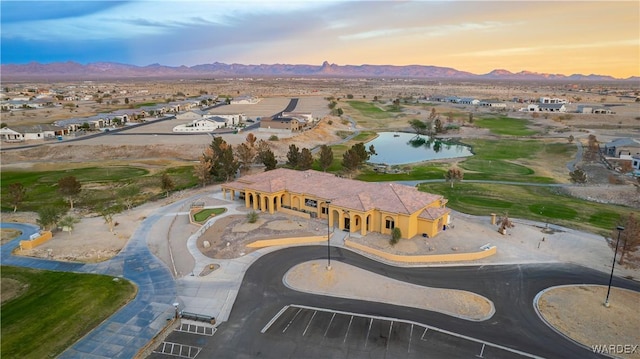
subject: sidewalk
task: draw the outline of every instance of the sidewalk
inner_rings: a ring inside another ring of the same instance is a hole
[[[173,306],[176,296],[176,288],[175,283],[166,265],[149,252],[146,240],[151,227],[161,218],[161,214],[156,214],[145,219],[124,248],[118,255],[107,261],[95,264],[89,264],[62,262],[10,255],[11,251],[19,245],[19,241],[26,238],[37,230],[36,226],[22,225],[23,235],[1,247],[2,264],[48,270],[101,274],[126,278],[136,284],[138,292],[134,300],[121,309],[61,354],[59,358],[83,359],[88,358],[102,359],[119,358],[133,358],[139,350],[152,340],[167,323],[167,318],[172,318],[175,310]],[[15,224],[2,223],[3,228],[13,227]]]

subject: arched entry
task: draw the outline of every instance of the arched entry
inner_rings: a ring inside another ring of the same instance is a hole
[[[343,216],[344,214],[343,221],[343,229],[350,232],[351,230],[351,217],[349,213],[345,211],[344,210]]]

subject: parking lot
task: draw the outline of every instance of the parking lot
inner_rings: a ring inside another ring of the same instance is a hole
[[[442,358],[528,358],[533,356],[471,338],[458,335],[421,324],[401,320],[301,306],[291,305],[285,307],[262,328],[262,333],[277,340],[287,339],[299,342],[307,342],[306,348],[314,348],[307,352],[295,353],[305,357],[324,357],[331,356],[391,358],[423,358],[427,357]]]
[[[485,358],[489,359],[538,358],[533,355],[411,321],[297,305],[286,305],[277,313],[257,332],[245,334],[252,337],[254,345],[261,348],[259,352],[264,357],[311,358]],[[216,329],[212,325],[195,322],[183,322],[181,326],[174,331],[153,352],[148,358],[196,358],[199,354],[207,356],[216,352],[214,341]]]

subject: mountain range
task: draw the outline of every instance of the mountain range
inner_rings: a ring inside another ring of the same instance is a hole
[[[140,66],[109,62],[97,62],[84,65],[76,62],[69,61],[44,64],[35,62],[24,64],[0,64],[0,73],[4,81],[39,80],[94,80],[140,78],[205,78],[238,76],[243,77],[254,77],[258,76],[271,77],[341,77],[364,78],[401,78],[471,80],[511,80],[534,81],[553,80],[576,81],[640,81],[640,77],[636,76],[624,79],[620,79],[605,75],[586,75],[578,74],[568,75],[539,73],[524,71],[513,73],[506,70],[498,69],[485,74],[475,74],[446,67],[415,65],[400,66],[388,65],[336,65],[325,61],[322,65],[288,64],[266,64],[254,65],[214,63],[191,66],[168,66],[157,64]]]

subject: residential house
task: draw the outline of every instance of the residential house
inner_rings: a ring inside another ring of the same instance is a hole
[[[473,98],[465,97],[464,97],[458,99],[458,103],[466,105],[478,105],[480,102],[481,101]]]
[[[576,113],[595,114],[615,114],[615,112],[610,109],[606,107],[597,106],[589,105],[579,105],[578,104]]]
[[[481,100],[483,101],[479,101],[478,105],[483,107],[500,108],[505,108],[508,106],[504,103],[496,100]]]
[[[618,138],[609,142],[604,145],[604,152],[605,156],[618,158],[630,160],[635,156],[640,156],[640,139],[636,138]]]
[[[270,117],[263,117],[260,122],[260,131],[274,131],[297,132],[302,131],[307,124],[304,120],[296,117],[286,117],[277,115]]]
[[[419,191],[415,187],[393,183],[365,182],[337,177],[332,174],[312,170],[300,171],[281,168],[275,170],[249,175],[221,185],[225,199],[229,193],[232,200],[241,199],[246,207],[270,213],[281,212],[309,218],[325,218],[333,228],[363,235],[372,232],[390,234],[394,228],[399,228],[403,239],[412,238],[417,235],[433,237],[446,228],[450,221],[450,210],[446,206],[447,200],[442,196]]]
[[[45,124],[40,125],[34,125],[26,126],[26,125],[7,127],[3,128],[0,134],[3,140],[8,141],[42,140],[47,139],[53,139],[59,136],[65,135],[70,132],[65,128],[53,125]]]
[[[544,104],[566,104],[569,102],[565,99],[558,98],[540,97],[539,102],[539,103]]]

